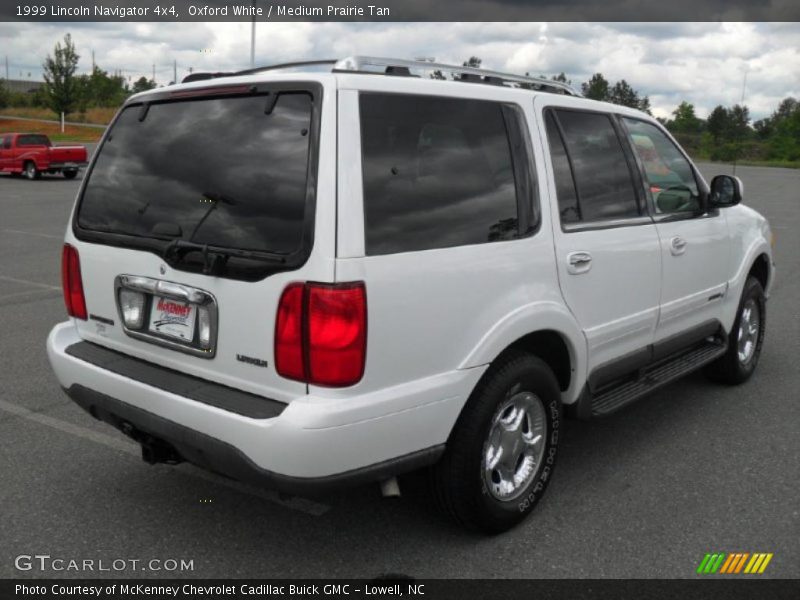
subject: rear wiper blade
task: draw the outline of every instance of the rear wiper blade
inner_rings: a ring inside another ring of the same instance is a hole
[[[204,260],[203,274],[218,275],[227,263],[228,259],[233,257],[272,263],[281,264],[286,262],[286,256],[277,253],[229,248],[193,242],[176,238],[167,244],[161,254],[166,262],[179,262],[188,254],[192,252],[201,252]]]

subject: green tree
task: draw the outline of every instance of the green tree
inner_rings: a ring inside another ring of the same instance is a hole
[[[607,101],[609,98],[609,82],[605,79],[601,73],[595,73],[588,82],[583,83],[581,87],[583,95],[587,98],[602,101]]]
[[[694,104],[684,101],[672,112],[674,118],[670,123],[670,129],[675,132],[684,133],[698,133],[702,128],[702,121],[696,116]]]
[[[640,104],[640,99],[638,93],[623,79],[616,83],[610,90],[608,100],[612,103],[633,108],[639,108]]]
[[[79,100],[78,87],[75,75],[79,58],[69,33],[64,36],[64,44],[57,42],[55,46],[53,56],[48,55],[43,63],[45,84],[44,88],[48,106],[59,115],[63,111],[66,115],[74,110]]]
[[[749,125],[750,119],[748,106],[736,105],[732,107],[729,112],[730,117],[729,126],[730,129],[728,133],[729,137],[735,139],[743,139],[749,136],[751,132]]]
[[[800,160],[800,104],[794,98],[786,98],[779,106],[770,119],[772,127],[772,134],[768,140],[767,145],[768,157],[772,159],[795,161]]]
[[[137,80],[133,84],[131,88],[131,92],[135,94],[141,92],[153,89],[156,87],[156,82],[152,80],[148,80],[144,75]]]
[[[129,93],[125,79],[119,75],[110,75],[99,67],[95,66],[91,74],[78,76],[79,102],[79,108],[82,113],[89,107],[115,107],[120,105]]]
[[[463,62],[463,66],[469,67],[480,68],[482,63],[482,59],[475,56],[471,56],[468,60]]]
[[[716,144],[726,137],[729,130],[731,120],[729,110],[721,105],[717,105],[710,113],[706,121],[706,127],[711,136],[714,143]]]
[[[0,108],[4,108],[9,105],[10,98],[10,93],[6,90],[3,79],[0,79]]]

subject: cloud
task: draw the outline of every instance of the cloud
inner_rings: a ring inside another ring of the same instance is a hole
[[[423,56],[459,63],[472,55],[481,57],[486,68],[539,75],[565,72],[575,86],[601,71],[612,82],[623,78],[643,94],[650,96],[655,114],[666,117],[682,99],[696,104],[699,115],[705,115],[718,103],[729,105],[740,100],[745,69],[747,73],[746,101],[754,118],[768,116],[785,96],[800,96],[800,23],[472,23],[340,23],[271,22],[257,24],[256,63],[263,64],[361,54],[407,58]],[[10,77],[41,78],[41,61],[63,35],[71,31],[81,57],[81,70],[90,70],[92,50],[97,64],[106,71],[120,71],[132,80],[144,75],[151,78],[154,64],[158,84],[171,82],[175,60],[179,79],[189,71],[241,69],[250,66],[250,23],[119,23],[13,23],[0,23],[0,45],[10,61]]]

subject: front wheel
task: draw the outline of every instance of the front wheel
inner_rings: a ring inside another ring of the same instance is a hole
[[[467,528],[497,533],[510,529],[529,514],[544,493],[555,465],[562,414],[558,383],[551,369],[538,357],[523,353],[513,353],[492,366],[473,392],[455,426],[442,459],[432,470],[432,486],[435,499],[445,513]]]
[[[73,179],[77,176],[78,172],[77,170],[66,170],[61,174],[67,179]]]
[[[36,167],[35,163],[29,160],[25,165],[24,174],[27,179],[32,180],[39,179],[41,175],[40,171]]]
[[[755,277],[749,277],[745,283],[737,314],[725,354],[707,367],[706,374],[713,380],[734,385],[747,381],[753,373],[758,363],[764,339],[766,315],[766,298],[761,284]]]

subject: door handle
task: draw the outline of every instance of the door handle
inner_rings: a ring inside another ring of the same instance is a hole
[[[687,245],[687,241],[679,236],[671,238],[670,250],[672,255],[675,256],[683,254],[685,252]]]
[[[579,274],[584,273],[590,270],[592,258],[588,252],[583,251],[579,251],[568,254],[567,258],[568,266],[568,272],[572,274]]]

